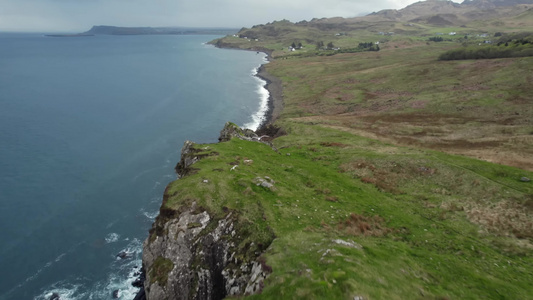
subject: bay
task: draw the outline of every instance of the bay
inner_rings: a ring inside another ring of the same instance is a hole
[[[166,184],[175,179],[174,168],[184,141],[188,139],[201,143],[215,142],[226,120],[253,128],[257,127],[261,114],[261,105],[268,95],[262,86],[264,82],[253,76],[255,68],[265,62],[265,55],[252,52],[220,49],[204,44],[217,36],[102,36],[67,38],[52,38],[37,34],[4,34],[0,35],[0,215],[0,226],[3,235],[0,247],[0,267],[4,273],[0,282],[0,299],[47,299],[54,293],[60,294],[62,299],[109,299],[113,290],[120,289],[122,299],[132,299],[135,291],[130,284],[141,263],[141,245],[158,211]],[[116,257],[123,250],[130,256],[125,260]]]

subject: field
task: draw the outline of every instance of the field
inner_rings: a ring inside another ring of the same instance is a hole
[[[284,109],[276,123],[286,134],[271,141],[278,151],[265,144],[234,139],[228,142],[194,146],[206,156],[194,165],[195,173],[170,184],[165,208],[177,210],[193,201],[221,219],[232,210],[243,224],[247,224],[250,236],[240,242],[243,251],[257,251],[270,244],[260,259],[272,272],[265,282],[261,294],[247,297],[256,299],[533,299],[533,185],[530,180],[533,176],[533,57],[478,60],[438,61],[438,56],[448,50],[481,42],[483,38],[473,36],[482,29],[470,27],[445,28],[426,25],[379,24],[405,30],[402,35],[383,36],[367,23],[362,30],[346,25],[347,36],[332,35],[338,30],[316,30],[278,22],[278,36],[266,37],[258,26],[253,41],[239,37],[226,37],[219,45],[253,49],[273,49],[274,60],[266,65],[267,71],[283,81]],[[369,41],[380,41],[381,51],[323,55],[313,46],[316,41],[330,42],[343,47]],[[438,33],[465,30],[443,42],[429,42],[428,38]],[[494,30],[513,31],[520,17],[505,20]],[[303,41],[304,50],[287,51],[286,44]]]
[[[454,46],[452,43],[423,43],[400,48],[385,49],[381,51],[276,61],[266,66],[267,70],[284,81],[285,102],[283,120],[304,123],[317,123],[395,144],[413,146],[466,155],[493,162],[533,170],[533,91],[532,58],[456,61],[438,61],[434,55]]]

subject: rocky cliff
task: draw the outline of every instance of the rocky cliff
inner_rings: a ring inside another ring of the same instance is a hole
[[[249,242],[248,220],[240,220],[238,211],[223,208],[223,215],[211,212],[209,208],[199,206],[195,201],[184,201],[178,209],[165,206],[169,198],[175,196],[167,186],[159,215],[154,223],[149,236],[144,243],[143,254],[143,265],[146,275],[144,287],[137,299],[142,299],[141,294],[145,294],[147,299],[222,299],[228,296],[237,296],[261,292],[263,281],[271,271],[260,256],[274,238],[272,231],[266,241]],[[175,167],[179,177],[189,176],[195,173],[194,164],[209,154],[202,149],[198,149],[193,142],[186,141],[182,149],[180,163]],[[232,123],[227,123],[221,132],[220,141],[226,141],[234,137],[251,141],[260,141],[259,137],[250,130],[242,130]]]

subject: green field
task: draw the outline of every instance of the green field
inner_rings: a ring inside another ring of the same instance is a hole
[[[270,242],[271,230],[277,236],[262,256],[272,271],[261,294],[250,298],[275,299],[281,296],[286,299],[353,299],[356,295],[369,299],[528,299],[532,294],[533,260],[530,241],[533,237],[533,225],[531,214],[533,207],[533,185],[519,181],[522,176],[532,177],[533,173],[510,167],[491,164],[483,161],[436,152],[395,146],[322,126],[322,125],[287,124],[288,135],[277,139],[275,145],[281,149],[279,153],[264,144],[234,139],[230,142],[195,146],[209,155],[195,164],[197,173],[173,182],[166,193],[173,195],[166,204],[167,208],[177,209],[194,201],[214,215],[223,218],[227,210],[238,212],[240,223],[246,225],[251,234],[239,245],[245,251],[255,251],[254,245]],[[258,185],[262,179],[273,183],[271,188]]]
[[[260,258],[272,270],[260,294],[247,297],[251,299],[533,299],[533,183],[524,179],[533,177],[533,57],[480,60],[438,61],[439,54],[455,48],[474,45],[485,38],[473,36],[488,23],[480,22],[464,27],[437,27],[424,24],[408,26],[403,23],[355,24],[321,29],[282,21],[240,32],[254,38],[225,37],[218,46],[253,49],[271,49],[274,60],[266,65],[267,71],[283,81],[284,108],[280,118],[274,123],[288,133],[272,141],[278,152],[265,144],[234,139],[228,142],[194,146],[206,156],[194,165],[194,172],[168,186],[165,209],[177,210],[194,202],[218,218],[223,218],[229,210],[237,214],[248,235],[239,242],[243,252],[261,251],[269,245]],[[350,47],[358,43],[380,41],[381,52],[337,53],[323,57],[315,46],[316,41],[332,42],[339,47]],[[488,33],[492,37],[497,31],[514,32],[517,22],[533,20],[521,15],[503,20]],[[459,32],[448,41],[429,42],[428,37],[452,31]],[[295,52],[286,49],[293,42],[302,42],[304,48]],[[400,30],[401,34],[386,36],[378,32]],[[336,32],[348,33],[337,37]]]

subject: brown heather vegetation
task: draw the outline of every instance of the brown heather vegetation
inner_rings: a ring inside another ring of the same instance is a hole
[[[370,217],[363,216],[355,213],[351,213],[348,219],[341,222],[337,225],[337,229],[345,232],[350,235],[357,236],[367,236],[380,237],[392,232],[393,230],[385,226],[385,220],[377,215]]]

